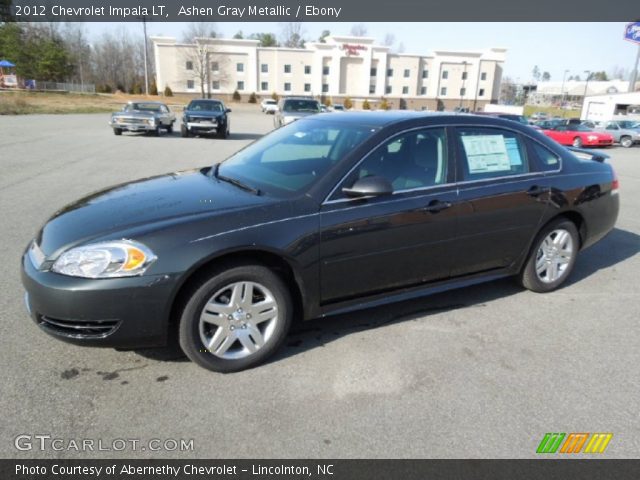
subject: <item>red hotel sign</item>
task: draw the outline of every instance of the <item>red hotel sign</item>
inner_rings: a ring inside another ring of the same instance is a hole
[[[363,51],[367,49],[366,46],[362,45],[344,44],[342,44],[341,49],[347,52],[347,55],[359,55],[358,51]]]

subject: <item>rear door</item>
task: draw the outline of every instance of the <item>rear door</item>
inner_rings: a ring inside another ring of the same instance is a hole
[[[537,231],[548,204],[550,185],[542,172],[538,173],[524,137],[517,132],[508,129],[489,127],[456,127],[454,136],[458,161],[457,176],[460,206],[458,210],[458,232],[453,257],[452,276],[457,276],[489,271],[508,267],[518,260]]]
[[[449,161],[447,138],[445,128],[423,128],[396,135],[372,151],[338,184],[334,192],[321,208],[321,294],[323,304],[448,278],[451,266],[450,243],[455,237],[455,230],[457,194],[454,183],[453,162]],[[342,187],[351,187],[356,180],[371,175],[385,177],[394,187],[394,194],[365,199],[348,198],[342,192]]]

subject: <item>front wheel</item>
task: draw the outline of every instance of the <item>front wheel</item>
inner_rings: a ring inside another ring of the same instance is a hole
[[[122,130],[118,128],[115,128],[113,129],[114,135],[118,136],[122,135]]]
[[[167,127],[167,132],[168,134],[172,134],[173,132],[173,123],[170,123]]]
[[[572,146],[578,148],[582,148],[583,144],[582,138],[580,137],[576,137],[573,139]]]
[[[521,284],[527,289],[540,293],[548,292],[556,289],[566,280],[574,266],[579,249],[579,237],[577,229],[574,223],[565,219],[559,219],[546,226],[537,237],[532,250],[519,278]]]
[[[192,361],[209,370],[225,373],[239,371],[261,363],[274,353],[283,342],[290,327],[293,310],[290,293],[283,281],[270,269],[257,265],[244,265],[218,272],[192,289],[181,316],[179,338],[182,349]]]
[[[625,148],[629,148],[633,145],[633,141],[631,137],[627,136],[623,136],[620,141],[621,146]]]
[[[190,134],[188,128],[183,124],[181,127],[181,136],[184,138],[186,138],[190,136]]]

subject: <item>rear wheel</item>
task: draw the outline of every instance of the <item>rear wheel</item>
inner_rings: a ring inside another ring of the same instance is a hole
[[[572,143],[573,147],[580,148],[583,146],[583,142],[581,137],[575,137]]]
[[[152,131],[152,135],[158,137],[159,137],[161,132],[160,131],[160,126],[158,126]]]
[[[627,148],[631,147],[633,145],[633,141],[631,137],[629,136],[624,136],[620,138],[620,143],[622,147]]]
[[[559,219],[552,222],[543,229],[537,237],[532,250],[519,278],[521,284],[527,289],[541,293],[548,292],[556,289],[566,280],[574,266],[579,248],[579,237],[577,229],[574,223],[566,219]]]
[[[216,273],[195,287],[191,292],[180,319],[180,344],[186,355],[197,364],[212,371],[231,372],[242,370],[261,363],[275,352],[283,342],[290,327],[293,310],[290,293],[282,280],[268,268],[257,265],[246,265],[232,268]]]

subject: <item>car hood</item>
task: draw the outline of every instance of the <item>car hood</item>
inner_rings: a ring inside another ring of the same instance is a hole
[[[120,112],[116,112],[111,115],[114,116],[133,117],[137,117],[146,118],[153,117],[157,114],[153,112],[134,111],[126,112],[122,111]]]
[[[100,191],[83,198],[67,206],[55,213],[39,232],[36,241],[45,255],[55,257],[62,250],[97,239],[111,238],[122,238],[117,235],[125,231],[131,231],[137,227],[154,228],[186,221],[199,217],[205,217],[223,212],[227,213],[273,201],[262,196],[258,196],[216,179],[208,175],[209,168],[168,174],[139,180],[123,184]]]

